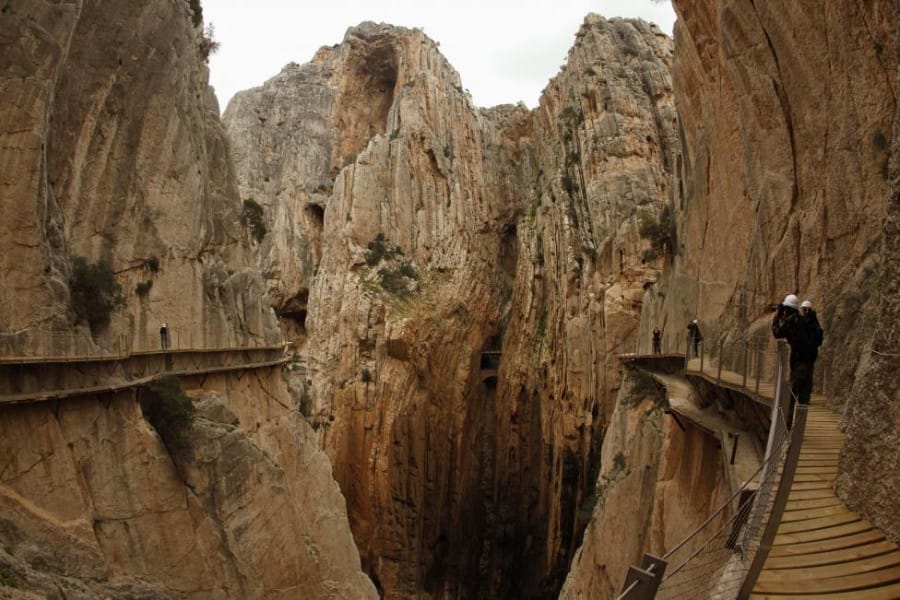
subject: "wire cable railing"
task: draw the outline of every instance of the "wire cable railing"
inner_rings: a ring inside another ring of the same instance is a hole
[[[230,341],[226,344],[212,345],[209,338],[198,333],[173,331],[166,334],[164,339],[162,335],[144,335],[136,336],[129,334],[103,338],[99,343],[86,333],[73,330],[51,332],[24,330],[17,332],[0,332],[0,362],[8,363],[23,362],[79,362],[95,360],[115,360],[138,354],[250,349],[276,348],[283,345],[280,340],[267,339],[263,336],[248,335]]]
[[[787,429],[786,400],[789,393],[783,379],[786,372],[786,344],[779,343],[776,351],[775,388],[771,422],[765,458],[757,471],[725,502],[679,543],[660,558],[646,554],[640,568],[632,567],[628,573],[620,600],[647,600],[653,598],[717,598],[728,599],[746,596],[759,574],[781,518],[796,467],[805,423],[805,406],[800,412],[792,430]]]

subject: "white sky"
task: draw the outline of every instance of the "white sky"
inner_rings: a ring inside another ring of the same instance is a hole
[[[205,22],[215,24],[215,37],[222,45],[210,60],[211,83],[215,88],[222,112],[233,93],[259,85],[276,74],[289,62],[307,63],[321,46],[341,43],[346,29],[367,20],[423,29],[429,37],[440,43],[440,50],[459,73],[464,87],[470,91],[476,105],[485,107],[522,101],[531,107],[536,105],[541,91],[562,65],[585,15],[592,12],[608,17],[639,17],[657,24],[671,36],[675,15],[669,0],[418,0],[358,0],[302,2],[283,0],[202,0]]]

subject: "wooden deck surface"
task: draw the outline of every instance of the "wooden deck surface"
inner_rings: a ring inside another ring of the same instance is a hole
[[[891,600],[900,598],[900,548],[845,505],[834,494],[833,485],[843,435],[838,429],[838,416],[825,408],[814,404],[810,406],[800,461],[785,511],[771,551],[750,598],[776,600],[820,598],[824,600]]]

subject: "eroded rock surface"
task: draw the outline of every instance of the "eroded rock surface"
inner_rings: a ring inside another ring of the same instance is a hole
[[[669,70],[671,40],[647,23],[587,17],[563,70],[549,85],[535,111],[516,105],[477,110],[434,43],[421,32],[366,23],[349,31],[341,45],[320,50],[309,65],[290,65],[262,87],[238,95],[225,113],[234,146],[241,194],[264,205],[273,234],[259,247],[273,307],[290,316],[294,300],[302,299],[314,417],[344,493],[365,568],[389,597],[553,596],[585,525],[575,521],[575,507],[592,484],[601,433],[608,419],[620,376],[615,355],[633,344],[644,284],[657,278],[659,264],[641,261],[646,244],[638,235],[641,216],[656,215],[667,197],[677,136]]]

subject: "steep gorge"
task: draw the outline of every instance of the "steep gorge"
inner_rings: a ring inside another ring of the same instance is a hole
[[[124,355],[151,362],[160,348],[159,326],[166,321],[179,359],[204,350],[281,344],[276,317],[263,298],[263,282],[253,261],[249,231],[243,226],[232,162],[208,78],[200,20],[184,0],[120,2],[23,0],[1,3],[0,26],[0,283],[0,596],[82,598],[217,598],[376,597],[374,586],[362,572],[341,494],[326,458],[276,367],[181,378],[199,411],[188,436],[190,453],[176,454],[142,415],[140,387],[16,405],[21,382],[39,388],[56,383],[51,373],[72,372],[57,379],[75,388],[101,370],[98,387],[121,383],[124,368],[108,357]],[[80,318],[72,279],[79,257],[91,265],[105,260],[123,296],[106,325]],[[41,373],[40,359],[54,363]]]
[[[564,69],[549,85],[535,111],[509,105],[481,111],[473,106],[454,71],[423,32],[372,24],[352,28],[339,46],[321,49],[309,65],[290,65],[263,86],[237,95],[224,116],[234,146],[241,195],[263,204],[272,231],[258,248],[274,308],[283,315],[297,298],[304,304],[303,332],[290,321],[282,325],[305,351],[312,416],[346,498],[352,527],[365,567],[387,597],[548,597],[557,590],[584,525],[575,510],[593,486],[601,436],[611,413],[620,370],[615,355],[633,343],[644,286],[657,278],[658,264],[644,264],[638,229],[642,216],[657,216],[669,193],[677,135],[669,71],[671,40],[647,23],[588,17],[579,32]],[[306,217],[323,206],[322,220]]]
[[[815,387],[835,410],[842,411],[847,442],[842,451],[836,489],[848,504],[896,539],[900,527],[895,510],[900,479],[896,476],[899,388],[890,374],[897,370],[896,287],[897,114],[900,9],[896,2],[781,3],[764,0],[673,1],[677,14],[673,78],[683,143],[677,161],[674,204],[677,244],[660,278],[643,296],[640,337],[647,340],[656,325],[683,336],[684,324],[697,316],[711,355],[739,356],[744,342],[770,340],[771,306],[792,291],[812,300],[827,333],[816,367]],[[561,597],[612,598],[620,591],[627,564],[638,564],[643,551],[663,555],[679,537],[659,535],[660,516],[665,519],[671,470],[665,474],[673,437],[671,423],[639,420],[641,413],[653,414],[646,402],[629,409],[626,396],[620,396],[616,426],[604,440],[603,496]],[[623,541],[618,533],[626,503],[632,503],[639,488],[638,513],[625,522],[633,534]],[[631,557],[607,553],[613,543]],[[623,453],[618,472],[608,458]],[[644,472],[648,466],[660,475],[648,477]],[[718,467],[704,471],[711,477],[722,470]]]

